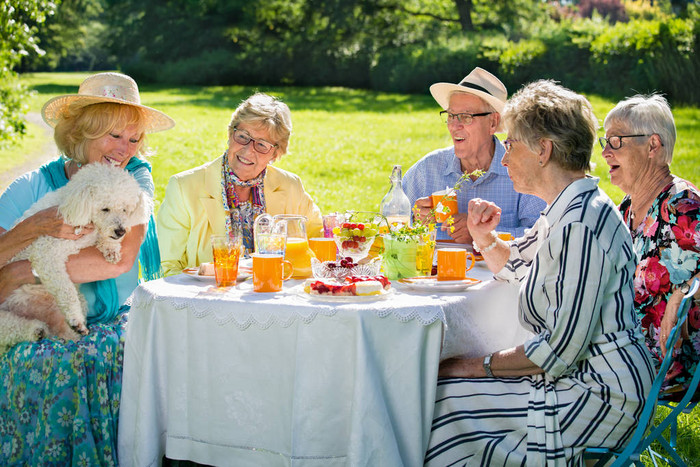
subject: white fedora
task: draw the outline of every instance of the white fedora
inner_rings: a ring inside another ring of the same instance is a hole
[[[449,99],[452,93],[456,92],[469,93],[481,98],[492,106],[498,113],[502,113],[507,99],[507,90],[505,86],[497,77],[480,67],[475,67],[459,84],[447,83],[436,83],[430,86],[430,92],[434,98],[442,108],[446,110],[449,106]]]
[[[99,103],[115,103],[133,106],[145,110],[148,120],[146,127],[146,132],[151,133],[171,129],[175,124],[174,120],[162,112],[140,104],[140,97],[137,84],[131,77],[118,73],[107,72],[93,75],[87,78],[81,83],[78,93],[58,96],[51,99],[45,103],[42,109],[42,117],[51,127],[55,127],[63,114],[69,107],[73,109]]]

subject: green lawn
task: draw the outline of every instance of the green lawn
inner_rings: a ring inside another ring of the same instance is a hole
[[[389,187],[388,177],[394,164],[402,164],[404,171],[427,152],[450,144],[448,132],[438,116],[439,108],[430,95],[403,95],[354,90],[343,88],[302,88],[278,87],[261,89],[249,87],[215,87],[142,87],[141,92],[142,102],[165,112],[175,119],[177,125],[173,130],[149,136],[149,145],[158,153],[151,159],[156,187],[156,206],[161,202],[169,176],[177,172],[194,167],[219,156],[226,149],[226,129],[232,112],[239,102],[255,91],[264,91],[282,98],[291,108],[294,127],[289,153],[276,164],[301,176],[307,189],[324,213],[349,209],[362,210],[377,210],[381,199]],[[700,163],[696,160],[700,149],[700,109],[693,107],[674,107],[674,114],[678,131],[678,140],[674,153],[672,172],[697,184],[700,179]],[[87,75],[75,73],[26,74],[22,80],[36,91],[28,103],[31,112],[39,112],[46,99],[58,94],[76,92],[79,84]],[[700,409],[696,409],[690,416],[683,416],[679,436],[681,451],[693,465],[700,465],[700,423],[698,419]],[[18,149],[0,152],[0,171],[22,163],[22,158],[40,143],[35,135]],[[596,145],[593,159],[596,167],[592,173],[601,178],[601,185],[614,201],[620,202],[623,193],[607,181],[607,166],[600,156],[600,147]],[[615,103],[599,96],[588,96],[602,125],[603,118]],[[33,126],[29,135],[40,134]]]

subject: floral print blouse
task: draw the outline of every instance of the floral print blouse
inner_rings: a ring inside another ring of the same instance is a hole
[[[700,191],[691,183],[674,176],[673,181],[663,189],[638,227],[631,232],[638,263],[634,281],[635,293],[635,304],[645,335],[646,342],[658,366],[662,359],[659,341],[660,324],[665,311],[667,302],[676,286],[687,281],[699,272],[700,254]],[[663,389],[667,400],[680,400],[700,360],[700,305],[693,302],[687,319],[689,339],[683,341],[680,350],[674,352],[674,361],[669,370]],[[625,220],[631,226],[630,197],[625,197],[619,207]],[[700,391],[695,391],[694,400],[700,399]]]

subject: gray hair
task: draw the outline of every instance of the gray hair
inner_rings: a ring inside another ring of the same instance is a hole
[[[274,140],[270,142],[278,145],[275,157],[275,160],[287,152],[289,140],[292,130],[291,112],[288,106],[279,99],[264,93],[255,93],[240,104],[233,113],[231,120],[228,126],[228,133],[229,139],[231,138],[235,127],[242,123],[249,124],[256,127],[260,127],[268,131]]]
[[[676,140],[676,129],[674,119],[668,102],[662,95],[654,93],[649,95],[643,95],[639,94],[621,101],[608,113],[604,121],[604,129],[616,123],[626,128],[630,134],[658,135],[662,144],[660,151],[662,161],[670,165]]]
[[[546,139],[552,141],[552,153],[551,160],[566,170],[590,170],[590,160],[593,145],[595,141],[598,124],[590,103],[586,98],[550,80],[538,80],[527,85],[518,91],[506,104],[504,111],[504,124],[508,131],[508,137],[522,142],[532,151],[536,153],[540,151],[540,139]]]

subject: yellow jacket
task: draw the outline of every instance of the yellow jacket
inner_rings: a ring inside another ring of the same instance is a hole
[[[223,208],[221,178],[222,157],[220,157],[199,167],[171,176],[167,186],[165,196],[157,216],[157,230],[163,271],[166,276],[180,273],[184,268],[197,266],[203,262],[212,262],[213,258],[210,235],[225,235],[225,212]],[[264,181],[264,193],[267,212],[272,215],[283,214],[300,214],[307,217],[307,237],[320,236],[322,225],[321,211],[305,191],[299,177],[287,171],[268,165]]]

